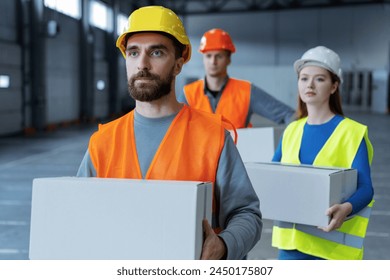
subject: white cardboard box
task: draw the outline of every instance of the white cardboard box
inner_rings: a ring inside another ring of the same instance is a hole
[[[244,162],[262,162],[271,161],[273,157],[275,151],[279,143],[280,138],[284,130],[284,127],[260,127],[258,128],[247,128],[237,129],[238,137],[237,144],[237,148]]]
[[[260,208],[264,219],[283,221],[318,226],[326,226],[329,222],[329,217],[325,215],[325,211],[334,204],[342,202],[349,197],[355,192],[357,185],[357,171],[353,169],[329,168],[316,167],[305,165],[288,165],[268,162],[270,163],[245,163],[246,168],[254,188],[260,200]]]
[[[142,260],[151,259],[200,259],[203,240],[202,219],[206,218],[211,222],[212,183],[177,181],[84,178],[68,177],[44,178],[34,179],[33,185],[29,259],[81,260],[136,259]]]

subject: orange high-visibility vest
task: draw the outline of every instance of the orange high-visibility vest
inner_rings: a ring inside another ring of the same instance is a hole
[[[157,151],[144,178],[147,179],[215,182],[219,158],[225,142],[225,131],[222,124],[223,120],[221,116],[195,110],[185,105],[172,122]],[[119,178],[142,179],[141,171],[136,150],[134,131],[134,111],[131,112],[122,117],[107,124],[99,125],[99,130],[92,135],[89,145],[90,156],[97,173],[97,177],[112,178]],[[213,200],[213,221],[217,217],[216,204]]]
[[[230,78],[229,79],[224,89],[215,111],[216,114],[221,114],[231,122],[232,122],[235,128],[242,128],[246,127],[246,120],[248,115],[250,102],[250,95],[251,83],[247,81]],[[209,112],[214,113],[207,96],[204,92],[204,80],[199,80],[185,86],[184,87],[184,94],[189,105],[194,108]]]

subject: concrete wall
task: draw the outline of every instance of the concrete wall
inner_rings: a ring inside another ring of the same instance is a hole
[[[0,21],[0,75],[9,77],[9,88],[0,88],[0,135],[18,132],[22,129],[22,73],[21,49],[17,42],[16,7],[15,1],[7,0],[9,1],[0,1],[0,11],[7,11],[7,13],[1,12]]]
[[[108,63],[106,60],[106,33],[102,30],[97,28],[93,28],[94,40],[94,75],[95,79],[93,87],[94,91],[94,105],[93,107],[94,117],[101,119],[107,117],[109,113],[109,92],[108,69]],[[98,88],[98,82],[105,84],[104,88]]]
[[[232,57],[232,64],[229,69],[229,74],[235,77],[249,80],[292,107],[296,105],[296,75],[292,69],[292,64],[309,48],[319,45],[325,45],[335,50],[341,56],[343,68],[345,72],[368,71],[389,71],[390,35],[390,4],[377,4],[336,8],[330,8],[232,14],[222,14],[185,16],[184,22],[193,47],[193,55],[191,61],[185,65],[176,85],[177,92],[181,92],[184,85],[187,81],[203,77],[204,74],[201,55],[197,52],[201,36],[209,29],[217,27],[227,30],[234,39],[237,51]],[[46,8],[44,18],[57,20],[61,31],[53,38],[46,38],[45,70],[46,74],[46,123],[53,124],[79,119],[80,107],[80,57],[79,21]],[[24,129],[26,114],[28,103],[23,96],[23,80],[22,51],[18,36],[18,2],[13,0],[0,1],[0,10],[3,14],[0,18],[0,75],[9,75],[11,83],[10,88],[0,90],[0,135],[18,132]],[[94,72],[95,73],[93,103],[95,117],[100,118],[108,117],[110,86],[108,80],[108,63],[106,51],[108,42],[105,31],[93,28]],[[118,80],[119,97],[125,105],[124,108],[130,108],[133,103],[128,96],[125,64],[118,50],[119,67]],[[97,81],[103,81],[106,86],[102,89],[97,89]],[[354,96],[353,92],[348,95]]]
[[[50,9],[46,9],[47,18],[54,19],[58,22],[60,30],[58,34],[52,38],[49,37],[45,39],[46,43],[46,93],[47,103],[46,110],[47,124],[54,124],[72,121],[79,119],[80,101],[80,89],[79,85],[80,81],[79,48],[79,25],[77,21],[65,15],[56,13]]]
[[[18,132],[22,130],[22,86],[21,63],[21,51],[19,46],[14,43],[0,42],[0,75],[9,77],[9,88],[0,88],[0,134],[8,134]]]
[[[292,68],[293,62],[301,56],[307,49],[319,45],[324,45],[335,50],[341,56],[343,71],[389,69],[390,37],[390,4],[381,4],[335,8],[331,8],[296,10],[273,12],[262,12],[238,14],[187,16],[184,20],[193,48],[192,60],[184,68],[182,74],[177,83],[177,88],[179,92],[187,80],[204,75],[201,55],[197,51],[200,39],[204,32],[212,28],[222,28],[229,32],[235,42],[237,51],[232,57],[232,63],[229,69],[229,75],[241,78],[248,79],[290,105],[295,107],[296,83],[296,76]]]

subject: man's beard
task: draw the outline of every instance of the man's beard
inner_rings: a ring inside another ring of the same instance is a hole
[[[173,67],[164,80],[159,75],[153,74],[146,70],[142,70],[136,74],[130,77],[128,81],[128,89],[130,96],[139,101],[145,102],[149,102],[160,99],[160,98],[169,94],[171,90],[171,85],[174,78],[173,71]],[[136,80],[141,80],[136,87],[135,83]],[[148,81],[146,82],[142,82],[143,79]]]

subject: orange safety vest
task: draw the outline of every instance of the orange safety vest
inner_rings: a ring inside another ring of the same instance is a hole
[[[215,182],[219,158],[225,142],[225,131],[223,125],[223,120],[221,116],[194,110],[185,105],[174,119],[167,131],[152,161],[144,179],[174,180]],[[99,130],[92,135],[89,145],[90,156],[97,173],[97,177],[142,179],[141,171],[136,150],[134,130],[134,111],[131,112],[120,118],[109,123],[99,126]],[[213,199],[213,226],[216,227],[217,207]]]
[[[250,95],[251,83],[247,81],[230,78],[229,79],[224,89],[215,111],[216,114],[221,114],[231,122],[232,122],[235,128],[246,128],[246,120],[248,115],[250,102]],[[213,113],[208,97],[204,92],[204,80],[199,80],[184,86],[184,94],[189,105],[194,108]]]

